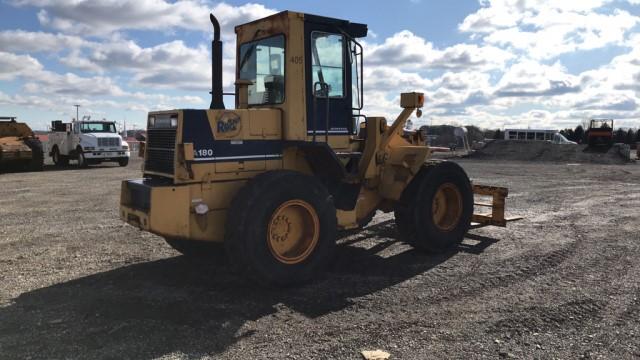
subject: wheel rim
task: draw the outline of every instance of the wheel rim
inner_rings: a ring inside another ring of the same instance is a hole
[[[282,204],[275,210],[270,219],[267,234],[269,249],[274,257],[279,261],[286,264],[297,264],[307,259],[314,249],[318,241],[320,228],[318,215],[312,206],[306,202],[301,200],[289,200]]]
[[[455,184],[451,183],[445,183],[440,185],[435,194],[432,204],[432,220],[436,227],[442,231],[451,231],[457,226],[461,218],[463,208],[461,192]]]

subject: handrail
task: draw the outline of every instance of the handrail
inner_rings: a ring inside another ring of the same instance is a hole
[[[330,103],[329,92],[329,85],[324,82],[319,81],[314,83],[313,92],[313,135],[312,140],[315,144],[316,140],[317,126],[317,99],[323,96],[326,100],[326,108],[325,131],[325,141],[328,145],[329,118]]]

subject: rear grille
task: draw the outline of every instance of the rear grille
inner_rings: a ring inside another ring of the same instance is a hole
[[[114,138],[98,138],[98,146],[101,147],[116,147],[120,146],[120,139],[118,138],[112,137]]]
[[[176,129],[172,128],[173,129],[147,129],[147,154],[145,164],[145,170],[169,174],[173,174],[174,170],[174,157],[175,151]]]

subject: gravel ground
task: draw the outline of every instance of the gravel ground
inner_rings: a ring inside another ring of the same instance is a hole
[[[331,271],[313,284],[298,289],[276,290],[262,288],[230,273],[222,261],[192,261],[174,252],[162,239],[121,223],[117,216],[120,179],[139,176],[140,163],[135,161],[125,168],[107,166],[82,170],[59,170],[48,167],[45,173],[0,174],[0,358],[194,358],[237,359],[270,358],[360,358],[360,350],[384,349],[395,359],[440,358],[636,358],[640,356],[640,265],[639,261],[640,165],[578,165],[480,161],[468,159],[460,162],[477,182],[510,187],[508,212],[527,218],[506,228],[475,229],[458,249],[440,256],[424,255],[396,241],[392,215],[379,214],[365,231],[342,239]]]

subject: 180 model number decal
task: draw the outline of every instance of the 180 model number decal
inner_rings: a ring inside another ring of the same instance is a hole
[[[214,155],[214,150],[212,149],[196,149],[195,152],[196,157],[210,157]]]

